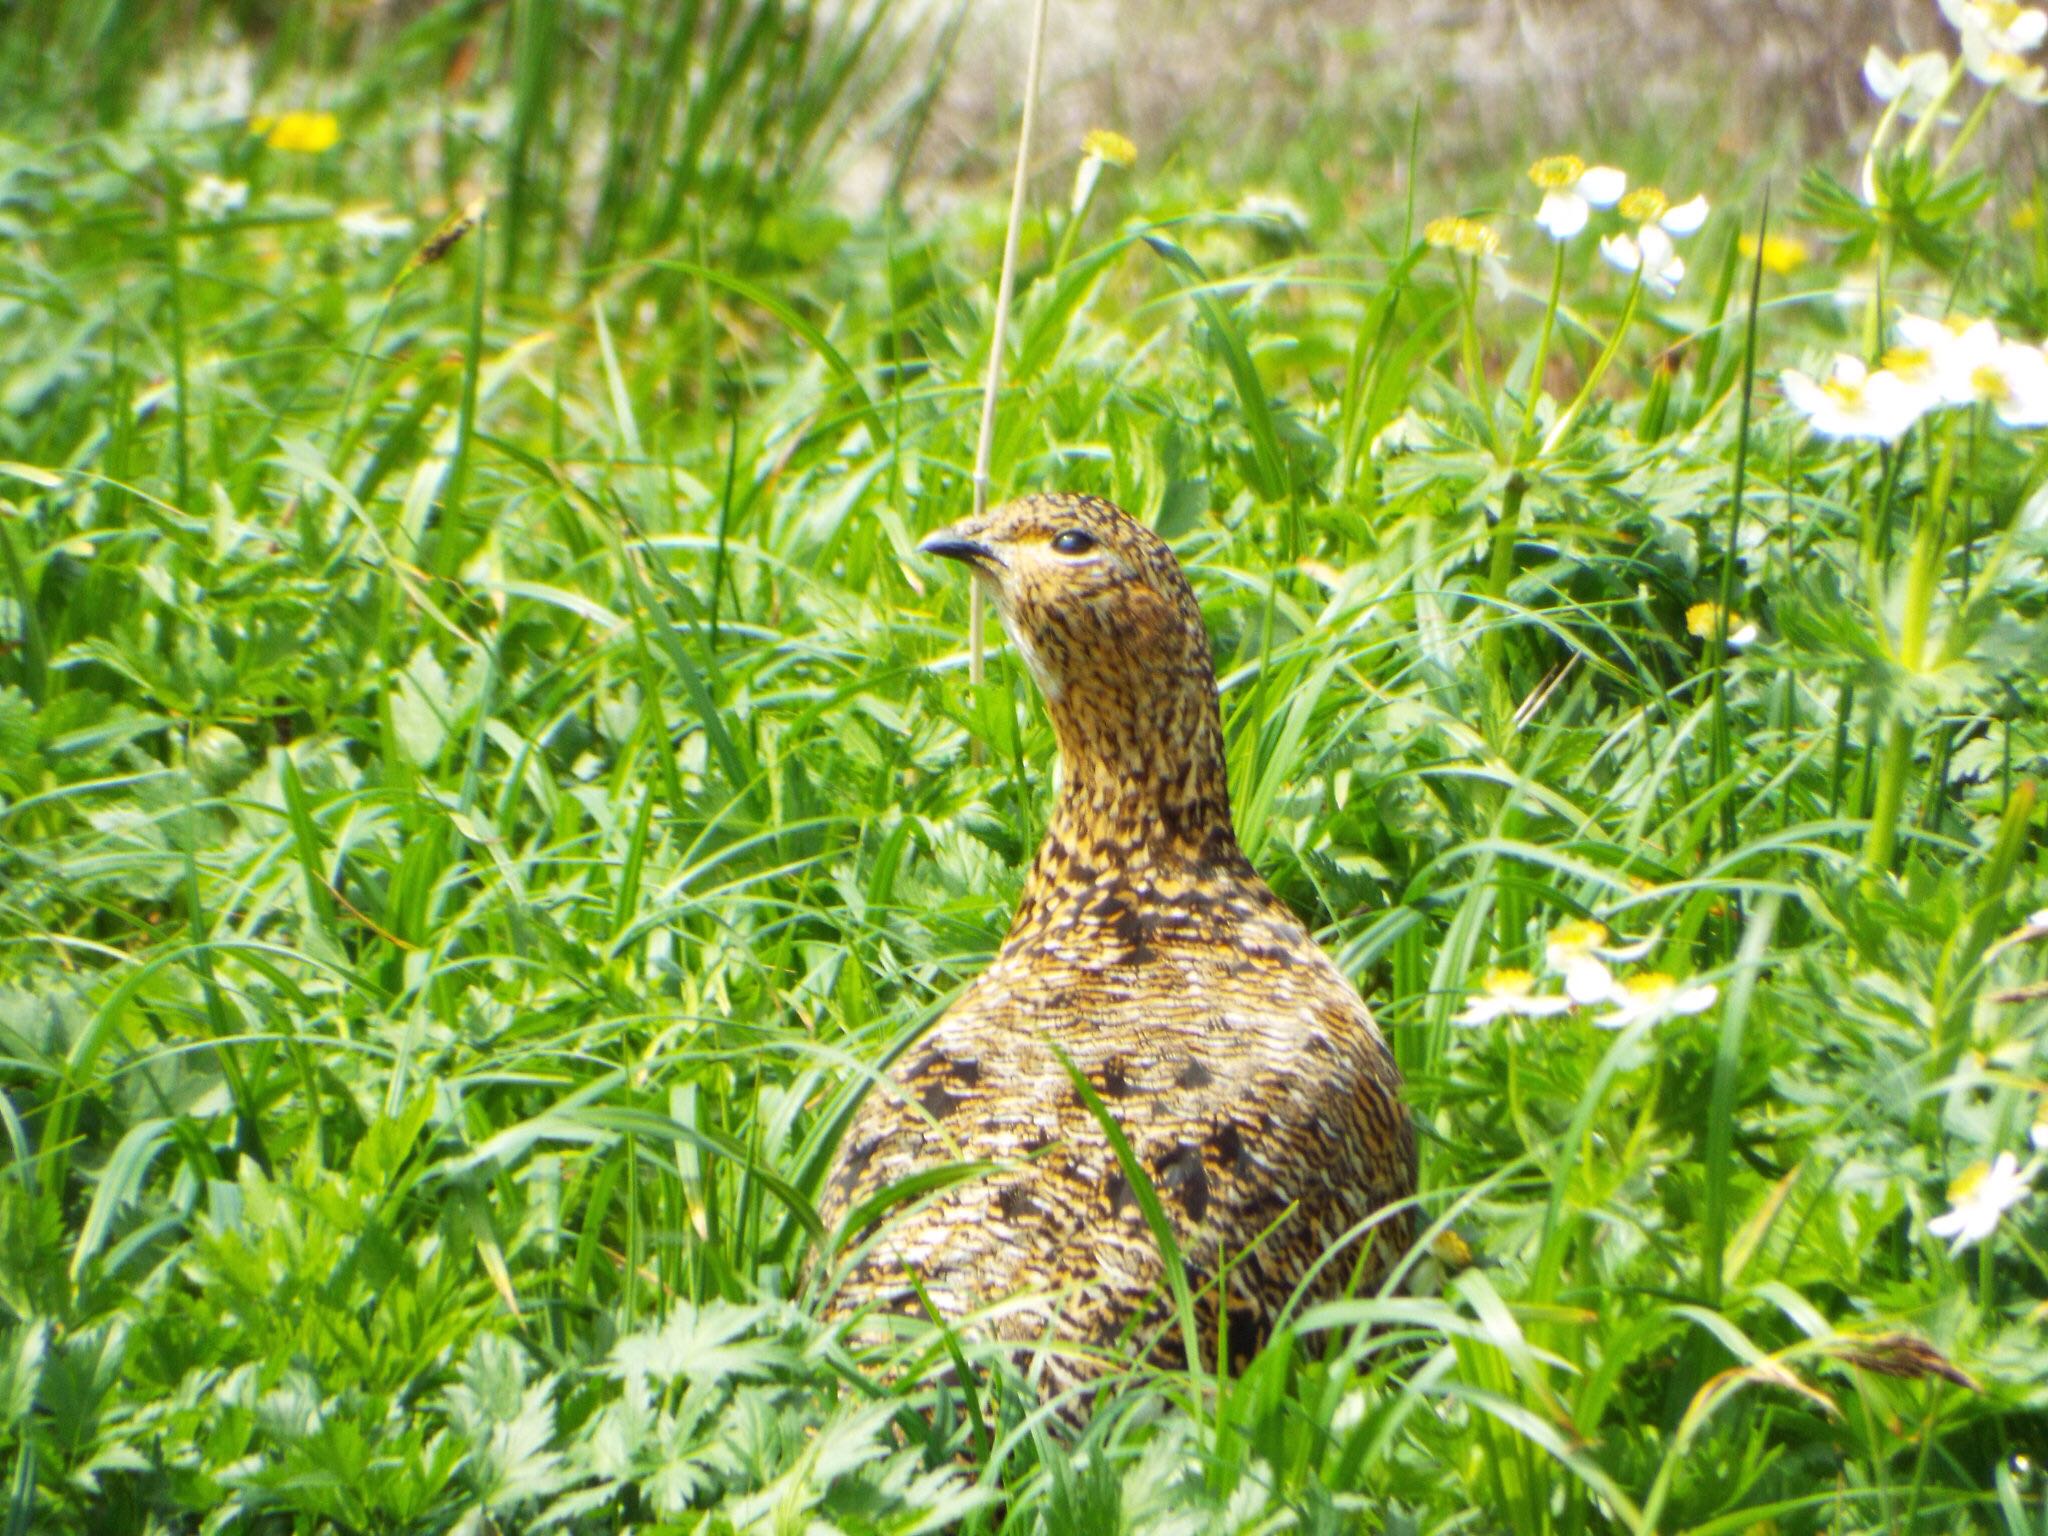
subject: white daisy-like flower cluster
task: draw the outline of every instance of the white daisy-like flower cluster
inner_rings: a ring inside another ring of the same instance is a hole
[[[1780,376],[1785,398],[1821,437],[1895,442],[1924,415],[1937,409],[1988,405],[2003,425],[2023,429],[2048,425],[2048,351],[2041,346],[2001,337],[1991,320],[1939,320],[1904,313],[1896,323],[1898,344],[1886,353],[1882,367],[1873,371],[1852,354],[1838,354],[1820,380],[1792,369]]]
[[[1965,69],[1981,84],[2002,88],[2025,102],[2038,103],[2048,99],[2048,69],[2027,59],[2048,37],[2048,11],[2000,0],[1940,0],[1941,10],[1958,32]]]
[[[1559,1015],[1580,1008],[1605,1008],[1593,1021],[1602,1027],[1618,1029],[1702,1012],[1716,1001],[1718,990],[1712,983],[1688,984],[1660,971],[1617,978],[1610,966],[1644,958],[1652,941],[1616,942],[1602,923],[1573,919],[1552,930],[1545,943],[1544,972],[1561,977],[1561,993],[1538,992],[1538,977],[1527,969],[1490,969],[1453,1023],[1476,1027],[1513,1017],[1539,1018]]]
[[[1603,258],[1625,273],[1641,273],[1644,285],[1662,296],[1671,296],[1684,276],[1685,264],[1677,252],[1676,240],[1696,233],[1705,223],[1710,207],[1703,195],[1674,204],[1661,189],[1650,185],[1629,191],[1627,173],[1612,166],[1589,166],[1577,155],[1564,154],[1539,159],[1529,170],[1529,179],[1544,194],[1534,220],[1554,241],[1568,242],[1587,228],[1594,210],[1613,208],[1632,229],[1604,236],[1599,244]]]

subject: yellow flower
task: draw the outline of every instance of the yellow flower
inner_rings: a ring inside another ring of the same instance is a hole
[[[2037,204],[2030,202],[2014,208],[2008,219],[2009,226],[2015,231],[2024,233],[2032,231],[2039,227],[2041,220],[2040,210]]]
[[[1662,218],[1671,205],[1667,196],[1659,187],[1651,185],[1637,188],[1626,194],[1619,203],[1619,212],[1624,219],[1634,223],[1653,223]]]
[[[1762,263],[1766,270],[1778,275],[1788,275],[1804,265],[1810,254],[1805,243],[1798,238],[1774,233],[1766,235],[1762,243]],[[1739,241],[1739,249],[1744,261],[1754,261],[1758,255],[1758,243],[1754,234],[1743,234]]]
[[[1702,602],[1689,607],[1684,618],[1688,635],[1708,641],[1713,637],[1721,611],[1719,605],[1711,602]],[[1728,646],[1737,649],[1753,642],[1759,636],[1755,625],[1745,622],[1739,612],[1730,610],[1726,617]]]
[[[1083,135],[1082,148],[1084,154],[1126,169],[1134,165],[1138,152],[1133,141],[1124,135],[1111,130],[1097,128],[1089,130]]]
[[[1579,157],[1569,153],[1541,158],[1531,165],[1528,174],[1531,181],[1540,189],[1546,191],[1562,191],[1573,187],[1586,172],[1586,163]]]
[[[1502,247],[1498,233],[1485,223],[1461,217],[1445,216],[1431,220],[1424,228],[1424,240],[1434,248],[1449,250],[1462,255],[1489,257],[1497,255]]]
[[[270,147],[284,152],[315,154],[331,149],[339,140],[339,122],[333,113],[293,110],[276,116],[260,115],[250,119],[250,132],[263,136]]]

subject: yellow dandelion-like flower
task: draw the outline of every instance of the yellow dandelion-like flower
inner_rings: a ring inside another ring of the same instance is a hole
[[[1082,141],[1083,154],[1126,169],[1133,166],[1137,157],[1137,149],[1133,141],[1123,134],[1110,130],[1097,128],[1086,131]]]
[[[1761,246],[1762,263],[1766,270],[1776,275],[1788,275],[1798,270],[1809,260],[1810,252],[1805,242],[1795,237],[1773,233],[1766,235]],[[1739,241],[1740,254],[1745,261],[1757,260],[1760,245],[1753,234],[1743,234]]]
[[[276,115],[261,115],[250,119],[250,133],[262,136],[271,148],[290,153],[319,154],[331,148],[339,141],[339,123],[334,113],[295,110]]]
[[[2031,202],[2015,207],[2008,217],[2009,227],[2017,232],[2026,233],[2031,232],[2041,225],[2041,213],[2037,204]]]

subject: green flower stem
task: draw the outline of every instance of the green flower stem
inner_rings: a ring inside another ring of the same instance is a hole
[[[1547,455],[1561,443],[1570,426],[1590,400],[1616,355],[1631,326],[1637,310],[1643,283],[1640,265],[1629,288],[1622,314],[1616,328],[1572,402],[1559,417],[1543,440],[1539,454]]]
[[[1978,100],[1955,137],[1936,164],[1934,173],[1937,181],[1947,174],[1962,151],[1981,128],[1993,103],[2003,92],[2003,85],[1995,85],[1986,91]]]
[[[1904,154],[1910,157],[1921,150],[1946,104],[1960,84],[1965,72],[1965,62],[1959,57],[1953,63],[1949,74],[1940,92],[1927,108],[1908,136],[1903,147]]]
[[[1513,449],[1513,460],[1517,465],[1523,461],[1532,431],[1553,335],[1555,318],[1560,304],[1564,269],[1564,241],[1553,241],[1554,252],[1552,280],[1529,376],[1525,389],[1525,402],[1522,421]]]
[[[1472,258],[1469,273],[1466,266],[1454,256],[1450,263],[1458,289],[1460,301],[1460,357],[1467,384],[1480,406],[1495,438],[1496,452],[1505,457],[1504,447],[1480,348],[1476,323],[1476,308],[1479,280],[1478,257]]]
[[[1871,878],[1879,877],[1889,869],[1896,845],[1897,825],[1903,802],[1905,778],[1910,767],[1914,732],[1902,717],[1891,722],[1879,768],[1877,791],[1866,841],[1866,869]]]
[[[1491,610],[1484,618],[1480,639],[1482,670],[1488,680],[1490,715],[1499,747],[1505,740],[1505,726],[1512,713],[1512,693],[1506,667],[1503,625],[1509,584],[1512,578],[1513,554],[1519,528],[1519,513],[1529,482],[1519,469],[1509,474],[1503,497],[1500,516],[1493,531],[1486,588]]]
[[[1908,677],[1917,676],[1924,667],[1934,598],[1939,585],[1946,504],[1954,469],[1953,418],[1952,412],[1943,422],[1942,449],[1928,497],[1919,516],[1909,563],[1903,613],[1895,659]],[[1895,714],[1887,733],[1866,845],[1866,866],[1871,877],[1882,875],[1890,868],[1896,845],[1898,820],[1903,807],[1906,779],[1911,767],[1914,730],[1904,714]]]
[[[1090,211],[1099,182],[1100,164],[1096,176],[1090,179],[1084,190],[1084,194],[1070,210],[1069,216],[1062,230],[1048,270],[1048,277],[1056,278],[1063,270],[1069,257],[1074,240]]]

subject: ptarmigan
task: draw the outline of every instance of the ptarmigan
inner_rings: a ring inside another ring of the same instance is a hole
[[[1216,1341],[1219,1258],[1228,1273],[1224,1338],[1233,1357],[1251,1352],[1305,1279],[1307,1300],[1375,1288],[1411,1239],[1416,1148],[1396,1066],[1362,998],[1241,852],[1230,813],[1217,688],[1206,629],[1193,593],[1166,543],[1111,503],[1088,496],[1044,495],[1021,499],[926,539],[921,551],[963,562],[987,593],[1045,697],[1064,765],[1058,803],[1007,937],[992,964],[866,1098],[842,1141],[821,1211],[830,1229],[903,1180],[962,1163],[991,1165],[902,1202],[847,1236],[847,1261],[827,1313],[922,1312],[907,1274],[914,1271],[936,1311],[971,1334],[1053,1346],[1043,1355],[1052,1386],[1088,1381],[1128,1345],[1176,1362],[1182,1352],[1160,1248],[1098,1119],[1077,1093],[1057,1048],[1084,1074],[1122,1129],[1171,1223],[1197,1302],[1200,1340]]]

